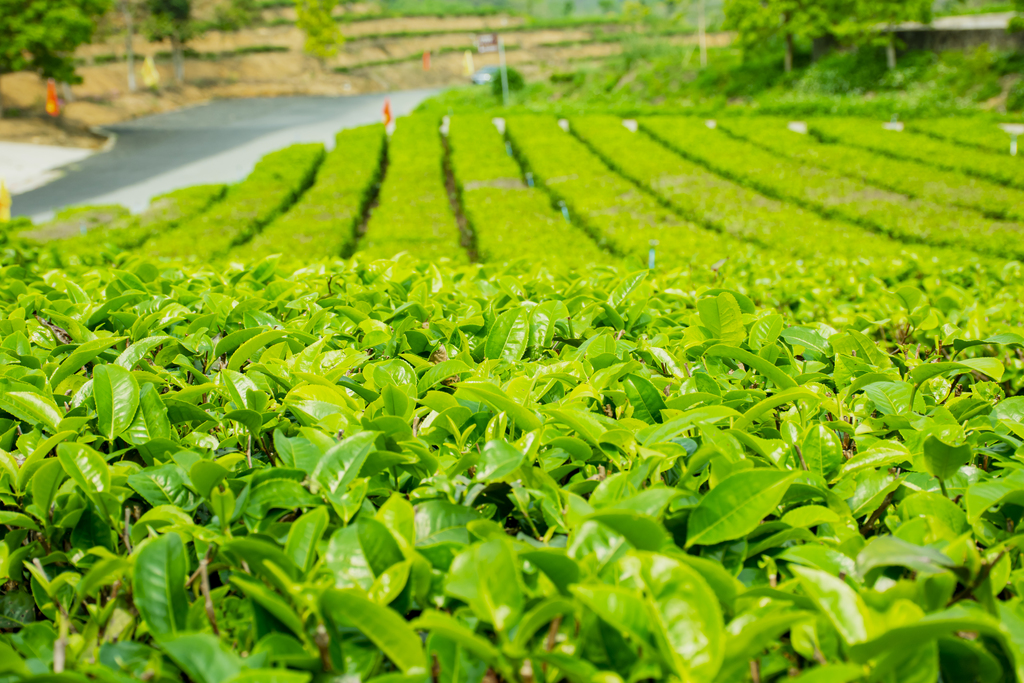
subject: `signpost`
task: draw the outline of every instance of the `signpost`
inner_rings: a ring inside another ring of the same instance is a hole
[[[482,54],[498,52],[498,34],[494,33],[478,34],[476,41],[478,52]]]
[[[495,33],[489,33],[487,34],[480,34],[477,38],[477,49],[480,54],[498,52],[499,56],[501,84],[502,82],[503,105],[507,107],[509,103],[509,92],[505,52],[503,40],[501,36]]]

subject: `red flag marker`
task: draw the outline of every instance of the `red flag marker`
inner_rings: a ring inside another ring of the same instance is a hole
[[[50,78],[47,82],[47,93],[45,109],[47,114],[49,114],[52,118],[58,116],[60,112],[60,107],[57,95],[56,83],[54,79]]]
[[[431,57],[429,51],[424,51],[423,56],[423,70],[427,72],[430,68]]]
[[[390,99],[386,98],[384,102],[383,113],[383,122],[385,126],[392,124],[393,119],[391,110]]]

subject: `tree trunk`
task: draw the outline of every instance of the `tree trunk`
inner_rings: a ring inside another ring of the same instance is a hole
[[[699,0],[698,11],[698,36],[700,55],[700,60],[701,68],[707,68],[706,22],[705,0]]]
[[[2,119],[4,115],[4,109],[2,91],[2,84],[0,84],[0,119]],[[0,81],[2,81],[3,71],[0,71]]]
[[[184,70],[183,47],[176,31],[171,37],[173,66],[174,68],[176,82],[179,84],[184,84]]]
[[[120,5],[120,9],[125,22],[126,30],[125,46],[128,74],[128,86],[130,92],[137,92],[137,87],[134,60],[133,38],[134,34],[133,29],[133,19],[128,0],[121,0]]]
[[[793,36],[790,28],[791,16],[789,12],[782,12],[782,25],[785,32],[784,72],[788,74],[792,72],[793,66]]]
[[[890,34],[889,41],[886,46],[887,65],[889,70],[893,70],[897,67],[896,46],[896,38],[895,33],[891,32]]]

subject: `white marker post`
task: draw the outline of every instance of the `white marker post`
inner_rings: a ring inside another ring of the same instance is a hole
[[[559,201],[558,204],[561,210],[562,214],[564,218],[567,223],[571,223],[568,209],[565,201]]]
[[[653,239],[649,241],[649,253],[648,266],[649,270],[653,270],[655,266],[656,248],[660,241]]]
[[[893,115],[890,122],[883,123],[883,129],[888,131],[895,132],[903,132],[905,128],[904,123],[899,121],[897,115]]]
[[[1024,134],[1024,124],[1000,124],[1000,128],[1011,136],[1011,141],[1010,152],[1011,156],[1016,156],[1018,151],[1018,137]]]

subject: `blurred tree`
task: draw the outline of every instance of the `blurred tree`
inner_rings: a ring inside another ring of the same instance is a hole
[[[844,0],[725,0],[725,28],[735,30],[738,34],[741,45],[745,51],[762,46],[766,40],[781,37],[785,44],[784,68],[787,73],[793,71],[794,41],[800,39],[811,39],[827,34],[838,21]]]
[[[95,29],[95,20],[109,9],[110,0],[0,0],[0,78],[6,73],[26,70],[35,71],[42,77],[70,83],[80,83],[81,79],[75,71],[74,52],[78,46],[89,41]],[[0,97],[0,117],[3,117],[3,103]]]
[[[854,43],[864,45],[885,45],[888,67],[893,70],[897,65],[896,51],[897,47],[897,37],[894,30],[897,25],[906,22],[931,23],[933,0],[854,0],[853,10],[845,14],[843,19],[836,28],[837,35],[851,39]]]
[[[603,14],[609,14],[613,13],[616,5],[615,0],[599,0],[598,4]]]
[[[526,84],[523,75],[517,70],[509,66],[506,70],[507,84],[510,93],[518,92],[524,89]],[[492,94],[497,98],[503,98],[503,87],[501,78],[494,78],[491,82]]]
[[[296,0],[297,26],[307,34],[304,47],[306,53],[316,58],[322,67],[326,59],[337,54],[339,46],[344,39],[332,15],[337,0]]]
[[[171,44],[175,78],[179,84],[184,82],[184,46],[196,34],[196,25],[193,20],[191,0],[148,0],[149,17],[147,31],[150,39],[156,41],[169,40]]]
[[[1024,0],[1014,0],[1014,7],[1018,15],[1011,20],[1010,26],[1010,30],[1015,32],[1020,31],[1024,31]]]
[[[125,50],[127,66],[127,73],[129,92],[137,92],[137,84],[135,70],[134,36],[135,34],[135,16],[139,9],[136,2],[132,0],[117,0],[117,9],[121,16],[125,26]]]
[[[622,20],[627,23],[640,24],[650,15],[650,8],[644,3],[637,0],[626,0],[622,6]]]
[[[575,9],[575,4],[574,0],[565,0],[563,5],[562,12],[563,16],[568,17],[572,15]]]

